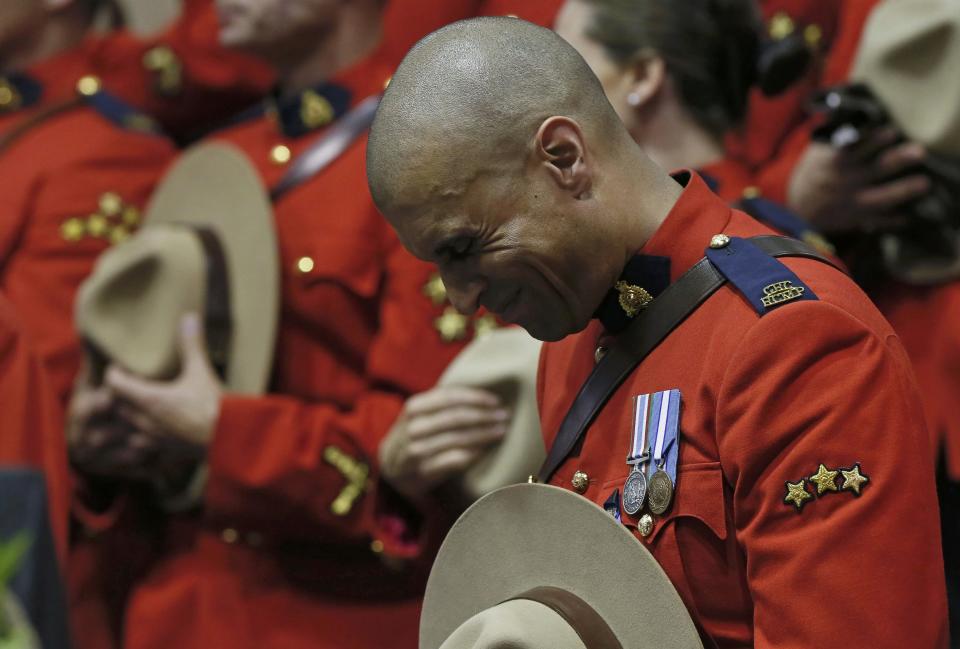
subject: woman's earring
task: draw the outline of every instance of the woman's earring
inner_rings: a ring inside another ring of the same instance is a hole
[[[630,106],[635,107],[639,106],[641,102],[641,95],[637,92],[631,92],[627,97],[627,102]]]

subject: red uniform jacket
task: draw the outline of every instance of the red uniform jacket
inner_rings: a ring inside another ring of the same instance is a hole
[[[938,459],[942,456],[947,473],[953,481],[960,481],[960,412],[955,407],[956,396],[960,390],[960,339],[955,323],[960,322],[960,283],[956,282],[930,287],[907,286],[890,279],[873,291],[871,297],[897,333],[912,362],[921,392],[928,430],[933,441],[932,450]],[[703,174],[714,182],[713,190],[727,202],[735,203],[758,192],[756,187],[748,186],[750,178],[743,165],[734,160],[726,159],[702,168]],[[782,233],[817,244],[820,237],[811,238],[812,231],[808,228],[798,229],[791,224],[767,220],[754,213],[756,218]],[[803,225],[803,221],[795,216],[797,225]]]
[[[30,342],[21,322],[6,298],[0,294],[0,401],[3,405],[3,415],[0,419],[0,464],[40,468],[45,476],[52,531],[60,559],[65,559],[69,494],[67,463],[62,413],[49,383],[45,370],[30,348]]]
[[[709,647],[806,648],[845,640],[872,647],[947,647],[945,596],[933,466],[918,393],[906,355],[894,332],[861,291],[838,270],[816,261],[787,258],[782,260],[820,298],[784,304],[760,317],[738,290],[726,284],[691,315],[647,357],[616,392],[588,430],[579,456],[568,458],[550,482],[569,489],[576,470],[588,474],[584,496],[602,505],[624,483],[630,468],[625,462],[630,442],[633,396],[677,387],[682,393],[677,488],[671,509],[654,519],[647,536],[638,533],[638,518],[621,512],[623,521],[651,551],[679,591]],[[669,257],[671,282],[700,259],[713,234],[747,237],[772,232],[710,194],[702,180],[693,175],[674,209],[639,254]],[[596,322],[580,333],[544,348],[539,381],[543,427],[548,447],[582,382],[591,370],[602,327]],[[841,470],[852,472],[857,466],[868,479],[856,494]]]
[[[960,332],[957,327],[960,317],[960,282],[953,282],[939,286],[921,287],[906,286],[890,281],[873,295],[878,307],[894,328],[911,358],[923,396],[928,426],[935,445],[934,451],[941,454],[945,470],[952,481],[960,481],[960,411],[957,407],[957,398],[960,393]]]
[[[282,280],[281,319],[270,395],[225,397],[209,454],[209,477],[200,512],[167,516],[154,537],[157,556],[148,572],[133,587],[124,618],[124,646],[131,649],[211,647],[415,647],[425,563],[397,561],[398,556],[415,555],[426,543],[432,524],[444,522],[429,511],[417,538],[406,519],[392,516],[391,493],[377,481],[376,449],[410,394],[428,389],[477,326],[448,308],[431,268],[407,255],[371,201],[365,180],[365,137],[360,138],[328,168],[275,202]],[[343,110],[380,91],[392,70],[390,60],[375,56],[326,85],[304,93],[295,101],[282,101],[265,115],[217,134],[216,138],[238,146],[259,170],[267,187],[275,186],[297,157],[323,134],[322,126],[306,124],[305,115],[341,115]],[[103,556],[103,569],[117,571]]]
[[[865,21],[877,0],[771,0],[761,3],[769,28],[774,35],[788,29],[803,30],[814,51],[814,63],[806,76],[786,93],[774,98],[766,98],[757,90],[752,94],[748,118],[740,135],[729,140],[730,152],[752,169],[756,177],[755,182],[770,199],[786,204],[787,189],[793,169],[809,142],[812,123],[804,108],[815,90],[846,82]]]
[[[179,139],[187,139],[256,102],[267,93],[274,81],[273,71],[259,60],[219,46],[218,21],[212,0],[188,0],[180,18],[159,36],[148,39],[142,39],[123,30],[88,38],[80,45],[34,65],[24,72],[28,86],[17,100],[6,106],[0,103],[0,134],[27,117],[74,98],[77,81],[84,75],[96,76],[106,89],[155,118],[167,132]],[[10,75],[8,81],[16,87],[21,75]],[[0,87],[6,78],[0,72]]]
[[[698,170],[711,186],[712,191],[729,203],[734,203],[741,199],[746,191],[754,189],[751,184],[752,177],[748,168],[738,160],[729,157],[704,166]]]
[[[140,212],[162,172],[175,153],[172,144],[164,137],[133,130],[119,124],[139,115],[128,109],[112,105],[106,110],[95,97],[34,125],[0,152],[0,176],[5,190],[0,195],[0,287],[19,314],[39,355],[50,374],[51,383],[62,404],[68,399],[80,359],[80,346],[72,323],[74,295],[100,253],[112,244],[125,239],[139,224]]]

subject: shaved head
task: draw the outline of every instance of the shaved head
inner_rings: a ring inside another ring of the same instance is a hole
[[[455,23],[427,36],[408,53],[386,90],[368,139],[367,170],[372,196],[411,253],[438,265],[451,302],[465,314],[483,307],[510,323],[518,323],[540,340],[556,340],[585,327],[626,262],[665,215],[676,196],[676,185],[639,150],[608,101],[601,85],[578,52],[553,32],[515,18],[480,18]]]
[[[368,149],[368,177],[375,201],[385,211],[422,199],[422,193],[458,191],[453,185],[467,183],[493,166],[498,167],[508,155],[515,164],[522,163],[521,151],[533,145],[533,138],[543,120],[555,114],[574,118],[586,132],[596,136],[623,130],[597,79],[581,56],[554,32],[516,18],[488,17],[461,21],[442,28],[423,39],[409,52],[389,84],[371,131]],[[430,161],[429,169],[409,167],[410,160]],[[421,195],[409,196],[412,187]],[[437,172],[449,177],[440,179]]]

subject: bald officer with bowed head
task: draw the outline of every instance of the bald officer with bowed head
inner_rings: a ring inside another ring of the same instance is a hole
[[[407,55],[385,94],[368,143],[368,177],[374,199],[411,252],[438,265],[453,304],[466,314],[483,306],[545,341],[539,380],[541,415],[549,455],[540,479],[578,492],[608,510],[643,542],[676,586],[707,646],[773,648],[821,646],[842,641],[868,647],[947,647],[945,593],[932,461],[914,379],[902,346],[886,322],[851,280],[803,244],[784,239],[718,199],[695,173],[666,174],[631,140],[584,60],[554,33],[514,19],[490,18],[458,22],[425,38]]]

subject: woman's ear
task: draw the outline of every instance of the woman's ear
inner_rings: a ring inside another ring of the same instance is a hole
[[[585,139],[579,124],[571,118],[560,116],[554,116],[545,120],[537,131],[535,144],[537,157],[544,168],[559,188],[571,193],[576,199],[588,197],[592,182],[592,162],[588,157]]]
[[[637,110],[643,110],[649,107],[661,93],[664,87],[666,75],[666,70],[664,60],[652,50],[644,49],[637,54],[630,66],[630,76],[626,100],[629,106]]]

